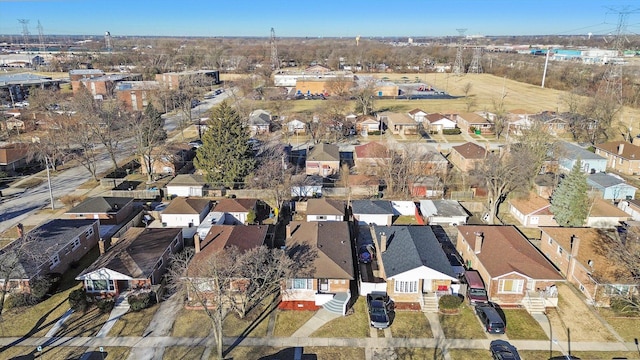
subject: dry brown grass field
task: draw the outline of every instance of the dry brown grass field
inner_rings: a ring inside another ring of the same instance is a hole
[[[369,74],[380,79],[386,76],[389,80],[401,83],[404,76],[414,83],[416,78],[440,90],[444,90],[453,96],[464,96],[464,88],[467,83],[471,84],[470,94],[474,95],[476,99],[476,105],[472,111],[492,110],[494,101],[499,101],[504,93],[505,110],[509,111],[520,109],[531,112],[547,111],[567,111],[565,99],[568,92],[545,88],[487,74],[469,74],[458,76],[446,73],[422,73],[402,74],[387,73],[383,74]],[[428,112],[464,111],[467,107],[464,98],[449,100],[383,100],[376,102],[376,107],[384,106],[389,101],[398,106],[402,106],[402,110],[407,109],[420,108]],[[634,133],[640,132],[640,109],[625,107],[619,118],[625,127],[632,126]]]

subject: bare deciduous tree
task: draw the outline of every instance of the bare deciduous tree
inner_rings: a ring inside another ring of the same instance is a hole
[[[508,195],[513,192],[527,187],[530,181],[528,176],[531,172],[531,165],[533,161],[530,154],[524,151],[516,153],[514,150],[510,153],[505,151],[501,154],[489,153],[483,164],[477,169],[473,173],[477,180],[482,186],[486,186],[488,194],[487,199],[489,211],[489,224],[495,224],[499,209],[500,204],[505,201]]]
[[[24,234],[22,228],[22,224],[18,225],[21,235],[11,243],[0,250],[0,318],[3,310],[6,296],[13,291],[17,290],[25,279],[43,274],[48,270],[43,268],[48,262],[52,253],[52,249],[43,248],[41,240],[38,236],[37,231],[32,231],[28,233]],[[31,274],[27,273],[27,269]]]
[[[255,188],[262,189],[269,194],[270,204],[276,213],[276,220],[278,220],[279,214],[285,200],[291,198],[291,190],[290,186],[292,169],[288,167],[288,162],[282,145],[278,142],[268,142],[263,145],[259,163],[254,173],[250,175],[247,182],[250,187]]]
[[[237,247],[230,247],[218,252],[209,253],[194,260],[194,251],[187,249],[173,259],[169,271],[170,284],[176,290],[186,295],[191,304],[202,308],[211,322],[213,334],[216,341],[218,358],[223,359],[223,321],[231,311],[235,311],[243,318],[249,311],[277,293],[286,279],[309,275],[310,271],[308,267],[315,254],[308,250],[304,251],[299,249],[295,252],[278,249],[270,249],[264,246],[241,252]]]
[[[135,154],[141,158],[146,171],[148,175],[148,182],[153,181],[155,154],[157,150],[161,148],[167,136],[162,123],[163,121],[160,115],[150,103],[143,114],[139,112],[131,115],[128,126],[128,132],[133,137],[135,145]]]
[[[462,90],[464,95],[464,99],[466,112],[470,112],[476,107],[477,103],[476,95],[471,93],[473,87],[472,83],[468,82],[463,86]]]

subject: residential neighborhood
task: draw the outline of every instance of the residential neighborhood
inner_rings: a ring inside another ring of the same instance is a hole
[[[118,36],[66,37],[38,35],[39,47],[29,43],[28,21],[22,18],[23,36],[0,35],[0,263],[0,359],[369,359],[640,359],[640,125],[640,109],[634,80],[640,69],[640,37],[634,34],[595,43],[588,37],[464,36],[413,38],[365,37],[276,37],[238,37]],[[541,82],[525,75],[548,69],[553,69]]]

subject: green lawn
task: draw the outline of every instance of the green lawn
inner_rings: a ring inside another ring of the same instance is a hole
[[[296,331],[314,315],[315,311],[282,310],[281,310],[276,310],[276,319],[274,331],[274,337],[287,337],[292,335]]]
[[[440,314],[439,317],[442,328],[446,338],[453,339],[482,339],[486,338],[485,333],[473,310],[469,305],[462,304],[460,313],[455,315],[450,315]]]
[[[420,312],[396,311],[394,320],[390,328],[394,338],[433,338],[433,334],[431,330],[429,322],[425,316]]]
[[[354,312],[352,315],[340,317],[325,324],[311,335],[313,337],[348,337],[363,338],[369,336],[369,325],[368,316],[366,308],[366,301],[364,297],[359,297],[354,306]]]
[[[212,327],[211,322],[203,310],[189,310],[182,308],[176,317],[172,330],[172,336],[177,337],[206,337],[210,334]]]
[[[151,321],[155,313],[159,309],[159,304],[155,305],[137,312],[130,311],[117,320],[113,327],[107,336],[113,337],[134,336],[142,336],[147,327]]]
[[[415,216],[402,215],[397,217],[393,223],[393,225],[414,225],[418,224],[417,220],[416,220]]]
[[[538,322],[524,309],[503,309],[506,318],[507,334],[510,339],[529,340],[547,340],[548,338]]]

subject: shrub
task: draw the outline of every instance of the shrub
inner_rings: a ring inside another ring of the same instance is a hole
[[[146,293],[142,293],[137,295],[130,295],[127,299],[128,302],[132,311],[139,311],[149,307],[155,303],[155,295],[151,292]]]
[[[87,297],[86,293],[84,289],[77,289],[72,291],[69,295],[68,299],[70,307],[75,311],[83,311],[87,309],[89,304],[88,303]]]
[[[113,299],[101,299],[96,302],[96,305],[101,312],[104,313],[109,313],[113,309],[115,304]]]
[[[462,132],[460,128],[455,128],[453,129],[443,129],[442,132],[443,135],[458,135]]]
[[[445,295],[439,298],[439,307],[442,309],[455,309],[459,308],[463,301],[463,298],[459,296],[455,295]]]
[[[372,131],[368,132],[368,135],[380,135],[381,133],[381,131],[379,130],[375,130],[377,131]]]
[[[61,281],[62,275],[58,273],[50,273],[52,274],[47,274],[34,280],[31,285],[31,295],[34,301],[38,302],[53,294],[58,287]]]
[[[34,298],[30,294],[24,293],[16,293],[8,296],[5,301],[4,308],[6,309],[10,309],[14,308],[27,306],[35,304]]]

